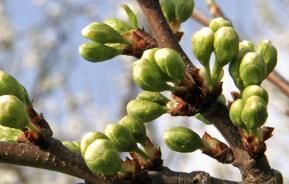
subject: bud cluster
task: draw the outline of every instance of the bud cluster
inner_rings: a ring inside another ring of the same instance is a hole
[[[134,152],[141,156],[145,160],[154,156],[148,146],[146,146],[146,141],[147,137],[146,130],[144,123],[155,119],[167,111],[166,105],[170,100],[158,92],[143,91],[138,95],[136,99],[128,103],[127,110],[128,115],[124,117],[117,123],[107,125],[105,129],[104,134],[99,132],[90,132],[83,136],[80,145],[80,151],[89,168],[94,172],[101,173],[105,175],[111,175],[121,171],[124,166],[118,152]],[[141,144],[146,151],[141,150],[137,145],[137,142]],[[115,157],[112,161],[108,159]],[[115,168],[108,169],[112,167]]]
[[[123,5],[123,7],[128,16],[131,21],[130,23],[121,20],[116,18],[111,18],[106,20],[102,22],[95,22],[88,25],[82,29],[82,34],[84,38],[90,40],[90,42],[86,42],[79,46],[79,52],[82,57],[87,60],[91,62],[99,62],[107,60],[119,55],[122,54],[124,48],[128,45],[130,45],[130,41],[125,38],[125,34],[137,28],[137,22],[135,14],[132,11],[127,5]]]
[[[154,49],[149,49],[145,51],[140,59],[133,64],[133,78],[137,85],[143,89],[148,91],[159,92],[167,90],[174,91],[176,86],[184,79],[185,73],[185,66],[183,61],[181,57],[175,50],[168,48],[152,48]]]
[[[265,89],[257,85],[250,85],[245,88],[242,94],[242,98],[234,101],[231,106],[230,109],[229,113],[231,121],[237,126],[245,130],[253,131],[256,130],[264,124],[268,116],[267,107],[268,99],[268,95]]]
[[[195,56],[203,66],[204,68],[200,70],[200,75],[205,79],[206,83],[210,86],[215,86],[221,79],[223,75],[223,67],[231,61],[238,53],[238,49],[239,37],[232,25],[229,21],[222,18],[216,18],[210,22],[209,27],[203,28],[194,34],[192,38],[192,50]],[[210,67],[210,59],[213,51],[215,55],[215,60],[213,68],[212,73]]]
[[[261,41],[254,50],[253,42],[247,41],[243,41],[239,43],[239,50],[238,55],[235,56],[229,66],[229,70],[230,74],[234,81],[236,86],[241,90],[250,85],[260,85],[265,78],[271,73],[276,65],[277,61],[277,51],[270,41],[266,40]]]

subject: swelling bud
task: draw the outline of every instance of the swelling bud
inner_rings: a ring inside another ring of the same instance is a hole
[[[158,66],[161,70],[161,71],[167,75],[168,79],[174,82],[179,83],[184,79],[185,71],[185,65],[181,57],[175,50],[168,48],[161,48],[156,51],[154,55],[155,61]]]
[[[116,31],[111,27],[108,25],[104,23],[99,23],[95,22],[97,23],[92,23],[81,30],[83,37],[84,37],[91,40],[95,42],[102,43],[127,43],[127,41]]]
[[[254,52],[254,46],[252,42],[244,40],[245,41],[240,42],[239,45],[239,51],[237,55],[233,58],[229,65],[229,72],[234,81],[235,85],[240,89],[243,89],[244,87],[243,81],[242,81],[240,77],[240,73],[239,70],[241,61],[245,54],[249,52]]]
[[[80,144],[80,151],[83,156],[88,146],[97,139],[108,139],[108,137],[104,134],[100,132],[89,132],[85,134],[82,138]]]
[[[93,172],[102,174],[107,175],[113,175],[117,173],[117,172],[121,170],[121,167],[122,161],[116,148],[113,144],[113,143],[108,140],[104,139],[98,139],[88,146],[86,151],[83,157],[89,169]]]
[[[221,71],[223,66],[225,65],[230,61],[238,54],[239,40],[238,34],[235,31],[232,27],[222,27],[215,32],[214,39],[214,49],[215,57],[216,57],[213,69],[212,76],[212,84],[216,85],[219,81]]]
[[[25,104],[21,101],[15,96],[11,95],[4,95],[0,96],[0,125],[2,125],[8,127],[17,129],[21,129],[27,127],[31,128],[29,122],[29,118],[27,113]]]
[[[174,88],[166,83],[165,77],[162,73],[162,72],[155,63],[153,63],[146,59],[142,59],[133,63],[133,78],[137,85],[144,90],[158,92],[168,90],[174,90]]]
[[[127,32],[132,29],[133,29],[128,23],[123,21],[119,19],[114,18],[110,18],[110,19],[105,20],[104,23],[112,28],[120,34],[123,34]]]
[[[215,18],[209,23],[209,27],[215,32],[221,28],[224,27],[233,27],[232,23],[229,21],[221,17],[217,17],[219,18]]]
[[[154,102],[146,100],[138,99],[128,102],[127,107],[126,107],[128,115],[132,116],[132,117],[137,119],[142,122],[149,122],[159,117],[163,114],[168,112],[168,108],[164,106],[162,106]]]
[[[248,98],[252,96],[257,96],[261,97],[265,102],[267,106],[268,102],[269,99],[267,91],[263,88],[257,85],[249,85],[251,86],[247,86],[242,93],[242,99],[246,100]]]
[[[68,149],[72,152],[79,154],[80,154],[80,143],[75,141],[70,142],[72,141],[63,141],[62,144]]]
[[[238,100],[235,100],[232,104],[230,108],[229,115],[231,120],[233,124],[237,126],[242,128],[246,128],[246,127],[241,118],[241,114],[243,109],[244,103],[245,102],[241,99],[236,99]]]
[[[138,94],[137,99],[140,99],[149,101],[154,102],[160,105],[165,106],[166,106],[166,105],[170,100],[166,97],[160,93],[158,92],[142,91],[142,92]]]
[[[1,126],[0,124],[0,142],[5,142],[16,143],[18,139],[22,134],[23,136],[23,132],[21,130],[7,127],[5,126]]]
[[[183,22],[187,20],[189,18],[190,18],[193,12],[194,6],[194,0],[173,0],[173,1],[175,8],[175,12],[176,18],[179,22]]]
[[[134,118],[129,116],[126,116],[120,120],[119,123],[121,125],[122,125],[128,129],[131,133],[136,141],[142,144],[143,144],[147,136],[146,133],[145,125],[141,122],[138,120]]]
[[[175,12],[175,7],[173,1],[174,0],[160,0],[160,5],[163,13],[167,21],[170,22],[176,19]]]
[[[121,54],[121,51],[115,48],[106,46],[106,45],[100,43],[90,42],[86,42],[79,46],[79,52],[82,57],[88,61],[93,62],[99,62],[103,61],[108,60],[116,56]]]
[[[31,103],[27,92],[24,86],[21,85],[13,76],[6,72],[0,70],[0,95],[13,95],[15,96],[24,103],[28,105]]]
[[[120,124],[110,124],[106,126],[105,133],[110,140],[116,147],[118,151],[122,152],[126,152],[133,151],[137,148],[136,141],[134,138],[133,134],[131,133],[129,129],[124,126]]]
[[[265,122],[268,116],[267,110],[266,103],[261,97],[257,96],[251,96],[245,100],[243,109],[241,114],[241,118],[244,123],[248,129],[256,129],[263,125]]]
[[[202,141],[198,134],[193,131],[192,130],[185,127],[175,127],[170,129],[165,132],[164,137],[165,142],[169,148],[177,152],[181,152],[184,153],[188,152],[192,152],[202,147]]]
[[[227,64],[230,61],[237,55],[238,51],[239,41],[239,37],[238,35],[232,27],[222,27],[215,32],[214,39],[214,50],[216,58],[216,64],[217,64],[222,67],[223,66]]]
[[[260,56],[254,52],[248,52],[243,58],[241,62],[239,70],[240,74],[240,77],[243,82],[245,87],[251,85],[259,85],[266,77],[266,66]]]
[[[214,34],[214,33],[210,28],[206,27],[205,27],[195,33],[192,38],[192,50],[195,56],[203,66],[209,68],[209,64],[211,53],[213,52]]]
[[[266,65],[267,71],[267,75],[272,72],[275,67],[277,63],[277,52],[276,48],[272,45],[271,41],[267,40],[265,40],[263,41],[257,45],[256,52],[257,53],[260,55]]]

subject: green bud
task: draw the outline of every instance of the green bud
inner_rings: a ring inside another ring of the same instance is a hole
[[[167,75],[170,80],[175,82],[179,83],[184,79],[185,73],[185,66],[184,62],[181,57],[175,50],[168,48],[161,48],[156,51],[154,57],[155,57],[155,61],[159,68]]]
[[[241,114],[243,109],[244,103],[245,102],[241,99],[236,99],[238,100],[235,100],[232,104],[230,108],[229,115],[231,120],[233,124],[242,128],[246,128],[246,127],[241,118]]]
[[[86,151],[83,157],[89,169],[94,172],[99,173],[106,175],[113,175],[117,173],[117,172],[121,170],[121,167],[122,161],[118,152],[116,148],[112,142],[108,140],[104,139],[98,139],[88,146]]]
[[[173,87],[167,84],[165,78],[165,77],[162,73],[162,72],[158,67],[157,65],[151,62],[146,59],[142,59],[133,63],[133,78],[137,85],[143,89],[143,90],[152,91],[158,92],[168,90],[173,90]]]
[[[63,141],[62,143],[66,148],[75,153],[81,154],[80,153],[80,143],[75,141],[70,142],[72,141]]]
[[[4,95],[0,96],[0,125],[6,126],[12,128],[21,129],[27,127],[29,124],[29,118],[27,113],[25,104],[21,101],[15,96],[11,95]]]
[[[125,33],[132,29],[133,29],[128,23],[123,21],[119,19],[113,18],[111,18],[106,20],[103,22],[112,28],[116,31],[121,34]]]
[[[138,94],[137,99],[147,100],[153,102],[158,103],[160,105],[165,106],[170,100],[166,97],[160,93],[158,92],[142,91],[142,92]]]
[[[142,59],[145,59],[149,61],[150,62],[155,63],[155,57],[154,59],[155,52],[160,48],[151,48],[153,49],[148,49],[143,52]]]
[[[120,124],[127,128],[132,134],[136,141],[140,143],[144,143],[145,140],[147,136],[146,133],[145,125],[143,123],[136,119],[130,116],[126,116],[120,120],[119,123]]]
[[[175,9],[174,4],[172,0],[160,0],[160,3],[162,11],[167,21],[170,22],[176,19],[175,13]]]
[[[184,152],[182,153],[188,152],[192,152],[202,147],[202,141],[198,134],[193,131],[192,130],[185,127],[175,127],[170,129],[169,129],[165,132],[164,137],[165,142],[169,148],[177,152]]]
[[[240,68],[239,67],[240,77],[243,82],[245,86],[254,85],[259,85],[266,77],[266,66],[260,56],[254,52],[248,52],[243,58],[241,61]]]
[[[258,45],[256,49],[256,53],[257,53],[261,56],[263,60],[266,65],[267,71],[267,75],[272,72],[275,67],[277,63],[277,52],[276,48],[272,45],[271,41],[267,40],[265,40],[258,44]]]
[[[0,96],[3,95],[13,95],[15,96],[24,103],[26,104],[30,104],[31,103],[27,92],[25,88],[12,76],[9,74],[5,72],[0,70]]]
[[[120,124],[110,124],[106,126],[105,133],[107,136],[113,143],[116,147],[118,151],[123,152],[128,152],[133,151],[137,148],[136,141],[134,138],[133,134],[131,133],[129,129],[124,126]]]
[[[116,56],[121,54],[121,51],[112,47],[105,46],[104,44],[92,42],[86,42],[79,46],[79,52],[82,57],[87,60],[93,62],[99,62],[103,61],[108,60]]]
[[[87,148],[91,143],[97,139],[108,139],[107,136],[100,132],[89,132],[85,134],[82,138],[80,144],[80,150],[82,155],[84,155],[85,152]]]
[[[243,109],[241,114],[241,118],[244,123],[248,129],[256,129],[263,125],[265,122],[268,116],[267,110],[266,103],[261,97],[257,96],[251,96],[245,100]]]
[[[140,99],[135,99],[137,100],[133,100],[128,103],[126,108],[129,115],[141,121],[142,122],[149,122],[159,117],[163,114],[168,112],[168,109],[164,106],[162,106],[154,102]]]
[[[95,42],[102,43],[127,43],[127,41],[116,31],[111,27],[108,25],[104,23],[99,23],[95,22],[90,24],[83,29],[82,30],[82,35],[86,38],[91,40]]]
[[[214,34],[214,33],[210,28],[206,27],[205,27],[195,33],[192,38],[192,50],[195,56],[203,66],[208,66],[209,64],[211,53],[213,52]]]
[[[189,18],[190,18],[193,12],[194,6],[194,0],[174,0],[173,3],[174,1],[175,11],[176,19],[181,22],[183,22],[187,20]]]
[[[214,49],[216,60],[216,64],[220,65],[218,66],[223,66],[225,65],[235,57],[238,53],[239,41],[239,37],[238,35],[232,27],[223,27],[221,28],[215,32],[214,39]]]
[[[232,23],[228,20],[225,19],[221,17],[217,17],[219,18],[215,18],[209,23],[209,27],[215,32],[221,28],[224,27],[233,27]]]
[[[257,96],[261,97],[265,102],[267,106],[268,103],[268,99],[269,100],[268,94],[266,90],[260,86],[256,85],[249,85],[251,86],[247,86],[242,93],[242,99],[245,100],[250,97],[253,96]]]
[[[243,81],[241,80],[239,70],[241,61],[245,54],[249,52],[254,52],[254,46],[252,42],[244,40],[245,41],[240,42],[239,45],[239,51],[237,55],[233,58],[229,65],[229,72],[234,81],[235,85],[240,89],[243,89],[244,87]]]
[[[16,143],[19,136],[20,136],[24,133],[21,130],[7,127],[3,126],[0,125],[0,142],[7,142]]]

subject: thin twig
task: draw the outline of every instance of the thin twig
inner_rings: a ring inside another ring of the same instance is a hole
[[[269,81],[280,89],[283,93],[284,94],[288,97],[289,97],[289,82],[277,72],[276,71],[272,71],[274,72],[271,72],[269,76],[267,78],[268,82]]]
[[[225,19],[225,16],[218,4],[217,4],[215,0],[206,0],[206,2],[208,6],[208,8],[212,16],[216,18],[217,17],[224,17]]]
[[[194,9],[192,16],[192,18],[201,24],[205,26],[208,26],[210,21],[209,20],[200,10],[196,9]]]

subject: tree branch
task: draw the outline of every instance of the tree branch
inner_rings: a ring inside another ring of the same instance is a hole
[[[93,173],[88,169],[84,161],[81,156],[70,151],[63,146],[61,142],[55,139],[51,138],[48,143],[47,148],[41,150],[39,147],[32,144],[22,143],[12,143],[0,142],[0,162],[3,163],[14,164],[33,167],[46,169],[63,173],[77,177],[82,178],[87,181],[91,183],[101,183],[106,184],[101,176]]]
[[[151,29],[158,43],[159,48],[160,47],[166,47],[171,48],[179,52],[187,65],[194,67],[194,66],[179,44],[177,39],[171,30],[163,14],[162,13],[160,5],[158,1],[156,0],[137,0],[138,3],[140,7],[145,15],[147,19]]]
[[[289,82],[278,73],[279,72],[274,71],[273,72],[272,71],[268,77],[267,76],[267,80],[268,80],[282,91],[284,95],[285,94],[289,99]]]

